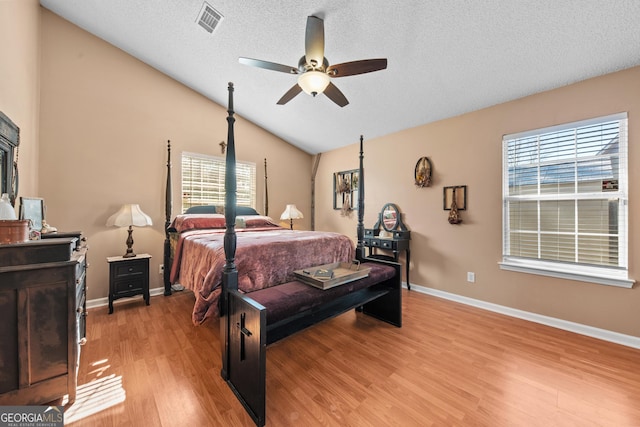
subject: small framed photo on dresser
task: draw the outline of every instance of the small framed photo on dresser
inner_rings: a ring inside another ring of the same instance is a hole
[[[31,220],[30,229],[33,230],[41,231],[43,226],[43,221],[45,217],[45,211],[44,200],[41,198],[36,198],[20,197],[19,219],[24,220]]]

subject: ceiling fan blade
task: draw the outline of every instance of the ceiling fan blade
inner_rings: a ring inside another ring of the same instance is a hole
[[[242,64],[256,67],[270,70],[282,72],[290,74],[298,74],[298,69],[293,67],[271,62],[255,59],[240,57],[238,61]]]
[[[324,59],[324,27],[323,20],[314,16],[309,16],[307,20],[305,40],[305,57],[307,64],[314,68],[321,67]]]
[[[279,105],[283,105],[290,101],[292,99],[302,91],[301,87],[297,84],[296,84],[286,92],[277,103]]]
[[[334,102],[341,107],[343,107],[349,104],[349,102],[341,91],[334,85],[330,82],[326,88],[323,93],[330,99]]]
[[[387,58],[382,58],[380,59],[372,59],[355,61],[332,65],[327,70],[327,72],[330,76],[335,78],[367,73],[385,69],[387,68]]]

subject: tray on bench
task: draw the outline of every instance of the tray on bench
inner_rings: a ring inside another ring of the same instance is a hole
[[[294,271],[296,278],[302,282],[324,290],[356,280],[363,278],[368,276],[371,268],[367,267],[361,267],[359,261],[355,260],[350,263],[335,263],[322,265]]]

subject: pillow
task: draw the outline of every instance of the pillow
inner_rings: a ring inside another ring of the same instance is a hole
[[[205,229],[226,229],[226,223],[224,215],[218,214],[185,214],[176,216],[169,228],[170,231],[176,231],[180,233],[188,230]],[[236,217],[236,228],[243,228],[276,227],[282,227],[268,216],[252,215],[239,216]]]
[[[271,218],[267,216],[255,215],[249,215],[247,216],[238,217],[243,219],[244,221],[245,228],[273,227],[282,227]]]
[[[209,206],[204,205],[206,206],[193,206],[189,208],[185,211],[185,214],[211,214],[222,213],[222,214],[225,212],[218,212],[216,206],[208,205]]]
[[[197,229],[225,229],[225,219],[224,215],[216,214],[185,214],[176,216],[169,229],[180,232]]]
[[[241,216],[255,215],[259,215],[259,213],[254,209],[250,207],[242,206],[237,206],[236,209],[236,215]]]

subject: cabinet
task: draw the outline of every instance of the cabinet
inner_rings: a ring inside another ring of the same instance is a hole
[[[0,329],[2,340],[0,351],[0,405],[32,405],[43,404],[59,399],[68,394],[70,403],[75,401],[80,350],[80,343],[84,336],[86,282],[85,278],[87,246],[77,246],[78,238],[50,238],[41,240],[0,245]]]
[[[398,263],[400,253],[404,251],[406,255],[406,281],[408,290],[410,290],[409,270],[410,266],[410,232],[403,223],[399,209],[394,203],[386,203],[379,214],[378,220],[372,229],[364,229],[364,237],[363,242],[364,246],[368,248],[370,258],[374,258],[391,259]],[[377,254],[378,249],[391,252],[393,256],[381,254]]]
[[[120,256],[107,258],[109,265],[109,314],[113,314],[113,301],[125,297],[130,297],[142,294],[147,306],[150,302],[149,297],[149,260],[152,255],[144,254],[139,254],[134,257],[124,257]]]

